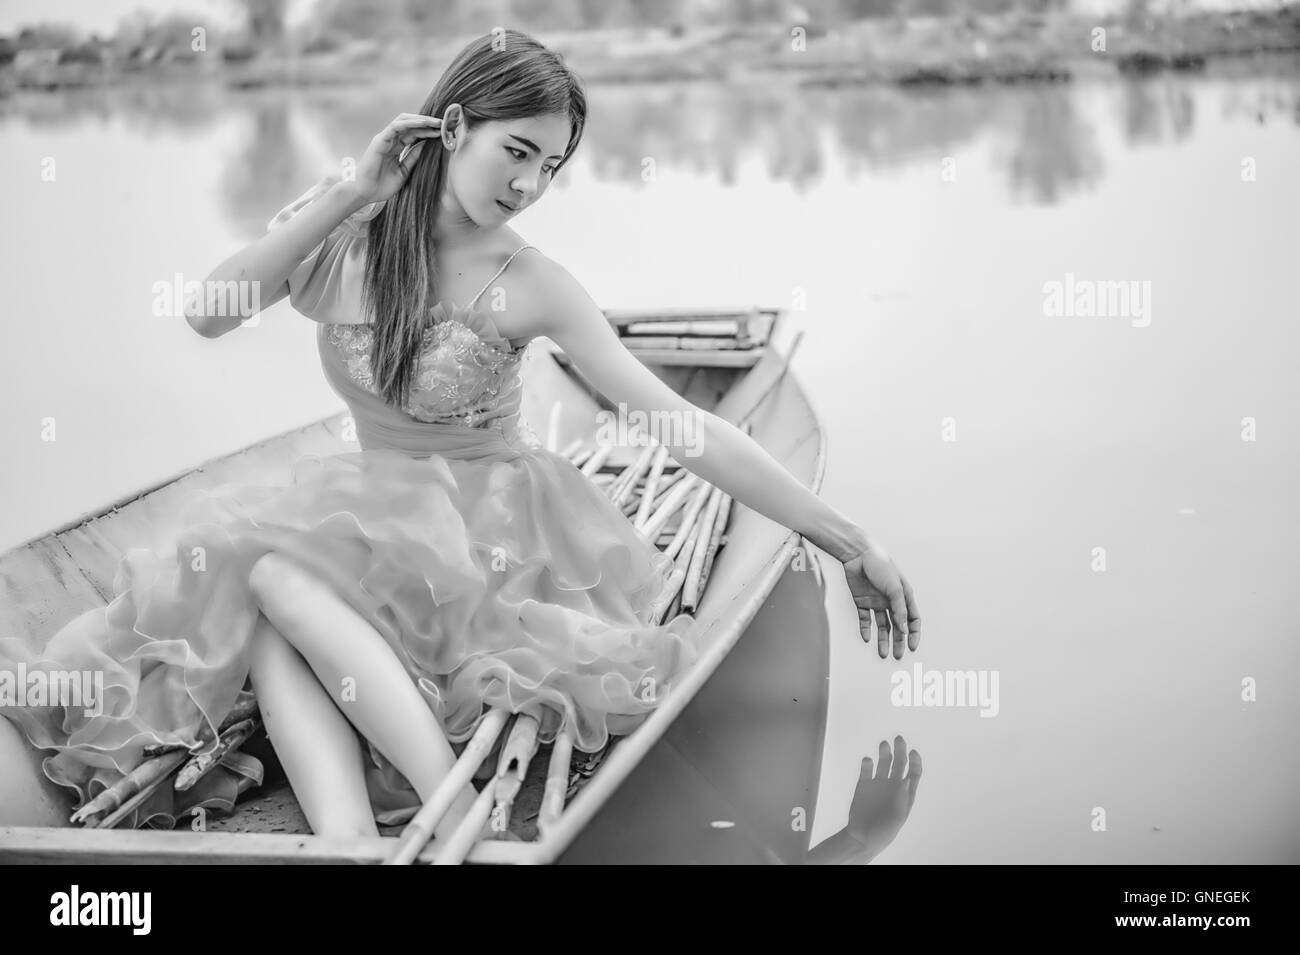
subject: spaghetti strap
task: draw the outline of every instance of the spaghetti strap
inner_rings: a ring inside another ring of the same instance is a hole
[[[472,299],[468,306],[471,310],[479,298],[500,276],[519,253],[529,248],[536,248],[528,244],[525,244],[515,251],[506,261],[495,274]]]

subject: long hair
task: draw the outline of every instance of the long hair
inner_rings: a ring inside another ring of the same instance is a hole
[[[371,317],[374,329],[371,364],[376,391],[390,404],[405,408],[429,313],[439,300],[434,255],[434,227],[446,181],[449,154],[439,138],[427,140],[406,182],[370,222],[362,305]],[[556,175],[577,148],[585,126],[586,96],[580,80],[564,63],[562,57],[522,31],[499,28],[470,42],[450,63],[419,111],[426,116],[442,116],[447,106],[457,102],[463,107],[465,136],[479,122],[512,120],[546,114],[567,114],[571,124],[571,139],[556,169]]]

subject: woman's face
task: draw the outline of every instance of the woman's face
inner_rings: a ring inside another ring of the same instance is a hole
[[[560,114],[547,114],[530,118],[481,122],[466,134],[463,121],[454,128],[455,144],[448,171],[448,187],[466,216],[482,228],[492,228],[503,224],[540,199],[549,186],[569,141],[571,129],[568,117]]]

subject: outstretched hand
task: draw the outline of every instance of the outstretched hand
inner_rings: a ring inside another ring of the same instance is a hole
[[[859,554],[844,564],[846,579],[858,612],[860,633],[864,642],[870,643],[873,615],[875,620],[879,655],[882,660],[888,658],[891,639],[893,644],[893,655],[896,660],[903,658],[904,644],[912,651],[917,651],[920,637],[920,618],[911,586],[888,555],[877,544],[869,543]]]

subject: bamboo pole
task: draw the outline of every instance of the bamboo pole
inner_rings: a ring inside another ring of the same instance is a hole
[[[524,782],[530,763],[538,748],[537,737],[540,726],[537,718],[527,714],[518,714],[508,738],[499,755],[496,776],[497,784],[493,813],[504,818],[507,829],[513,803]]]
[[[71,816],[72,823],[84,822],[87,828],[110,828],[152,794],[188,756],[188,751],[181,749],[143,762],[129,773]]]
[[[604,444],[597,447],[581,468],[581,473],[589,477],[593,477],[613,451],[615,446],[612,444]]]
[[[686,468],[679,468],[667,477],[662,478],[656,493],[656,497],[652,509],[662,503],[667,497],[673,487],[677,486],[678,483],[692,474]]]
[[[661,476],[652,498],[644,491],[638,496],[634,494],[635,501],[625,502],[623,509],[624,513],[630,517],[637,515],[633,520],[634,524],[640,519],[639,509],[644,505],[647,515],[667,498],[669,491],[673,487],[689,473],[683,467],[665,476]]]
[[[505,710],[497,708],[489,711],[481,721],[474,735],[451,770],[438,786],[402,833],[400,844],[384,864],[410,865],[433,835],[433,831],[462,790],[471,780],[491,749],[508,716]]]
[[[620,477],[620,483],[616,484],[617,490],[612,499],[616,505],[621,505],[630,493],[633,487],[657,453],[660,446],[652,440],[642,451],[634,463],[627,468]]]
[[[664,552],[670,557],[674,557],[678,554],[688,535],[692,533],[701,510],[710,498],[714,489],[713,486],[701,480],[695,493],[672,540]]]
[[[657,622],[662,622],[666,610],[680,590],[685,577],[685,571],[679,567],[674,566],[667,578],[664,591],[652,606],[651,619]]]
[[[253,716],[258,712],[258,704],[255,697],[250,694],[247,698],[237,701],[218,726],[217,735],[223,733],[232,726]],[[144,747],[142,755],[146,758],[152,758],[167,752],[191,748],[177,744],[151,744]],[[206,725],[196,734],[200,744],[209,742],[214,738],[211,730]]]
[[[723,492],[715,486],[711,493],[697,531],[699,538],[692,554],[683,589],[682,607],[685,612],[693,612],[698,605],[703,586],[703,576],[708,544],[712,539]]]
[[[653,540],[663,526],[687,497],[696,483],[700,480],[696,474],[692,473],[676,484],[663,503],[654,511],[645,524],[637,528],[648,538]]]
[[[583,449],[576,454],[570,460],[573,465],[578,468],[581,468],[590,457],[592,453],[592,449]]]
[[[572,753],[572,733],[566,725],[556,735],[549,761],[547,778],[539,814],[538,825],[539,834],[543,839],[562,815],[568,788],[570,764]]]
[[[469,811],[435,857],[434,865],[461,865],[477,841],[489,819],[499,779],[493,776],[478,795]]]
[[[639,524],[644,522],[648,517],[668,458],[669,450],[667,446],[660,445],[654,456],[644,489],[637,507],[634,523]]]
[[[706,585],[710,574],[714,558],[725,534],[733,501],[732,496],[724,492],[712,532],[710,536],[706,553],[701,586],[701,594]]]
[[[222,734],[216,745],[210,750],[194,756],[183,766],[177,775],[175,785],[176,791],[184,791],[191,788],[214,768],[228,753],[237,749],[254,733],[260,724],[256,718],[250,718],[232,726]]]

